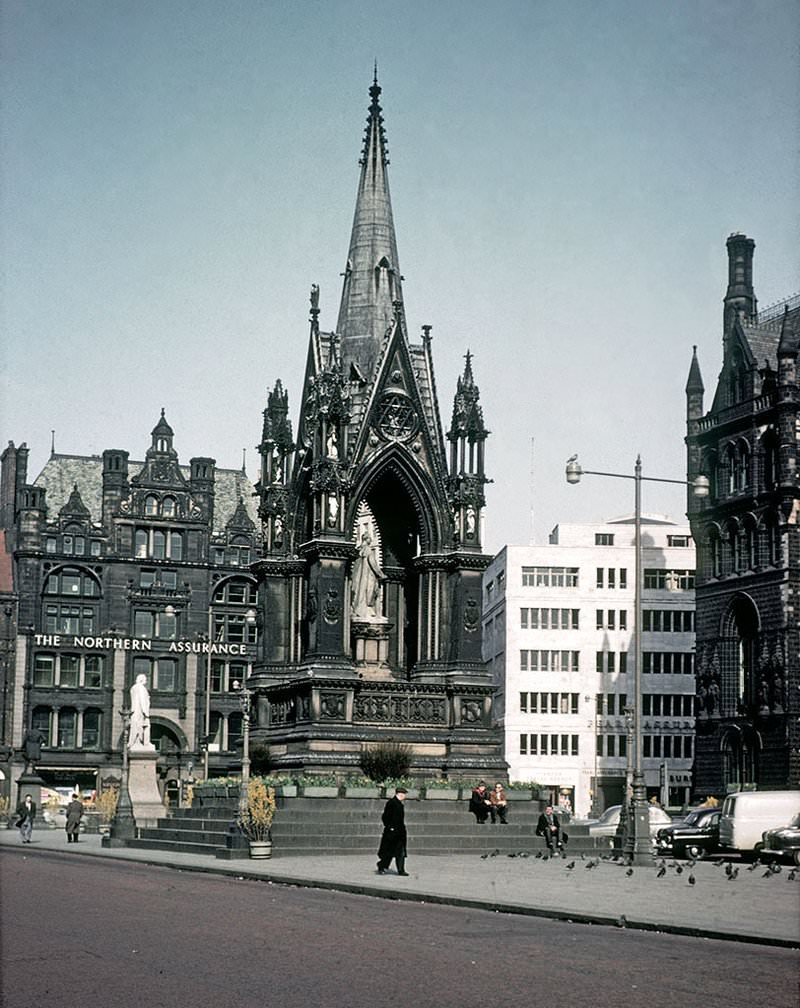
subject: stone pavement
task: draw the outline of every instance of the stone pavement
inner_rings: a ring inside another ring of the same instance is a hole
[[[12,848],[32,858],[40,851],[55,851],[71,857],[99,857],[270,882],[344,891],[384,898],[445,904],[565,920],[796,948],[800,948],[800,869],[794,882],[789,865],[783,865],[780,872],[765,878],[765,865],[749,871],[747,862],[738,863],[738,875],[730,881],[721,862],[703,861],[690,869],[685,862],[667,862],[667,872],[658,879],[656,866],[633,869],[631,876],[623,866],[606,860],[588,869],[589,859],[571,858],[544,861],[532,854],[528,857],[491,856],[491,847],[481,856],[413,856],[413,836],[407,865],[409,878],[399,878],[393,870],[380,877],[375,872],[375,856],[280,856],[279,851],[271,859],[223,861],[207,856],[164,851],[101,847],[99,835],[81,835],[79,844],[68,844],[63,830],[34,830],[32,844],[23,845],[15,829],[0,830],[0,849]]]

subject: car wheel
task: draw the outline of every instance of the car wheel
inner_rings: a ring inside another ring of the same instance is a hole
[[[793,850],[793,858],[794,864],[800,867],[800,848]]]
[[[686,847],[686,852],[689,857],[696,860],[702,860],[705,855],[705,850],[695,844],[691,844]]]

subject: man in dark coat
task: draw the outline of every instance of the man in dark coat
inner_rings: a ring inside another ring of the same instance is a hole
[[[27,794],[22,802],[17,806],[15,826],[19,829],[21,838],[23,843],[30,843],[32,830],[36,814],[36,804],[33,802],[31,794]]]
[[[559,819],[554,813],[552,805],[547,805],[544,812],[540,814],[537,824],[536,834],[543,837],[549,851],[553,853],[555,849],[561,850],[563,846],[563,842],[564,838]]]
[[[79,842],[78,836],[79,832],[80,822],[83,815],[83,805],[79,798],[78,794],[73,794],[72,798],[66,809],[66,832],[68,842]]]
[[[480,781],[476,787],[472,791],[468,810],[474,814],[478,823],[482,824],[486,822],[489,816],[491,808],[491,804],[484,780]]]
[[[394,796],[387,801],[382,816],[382,821],[384,828],[378,853],[377,874],[384,874],[394,857],[398,876],[408,876],[404,869],[406,854],[407,835],[404,818],[404,803],[407,792],[405,788],[397,787]]]

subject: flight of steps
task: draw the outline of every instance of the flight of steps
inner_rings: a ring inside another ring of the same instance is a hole
[[[514,802],[509,805],[508,824],[478,824],[468,811],[466,800],[409,799],[405,804],[409,852],[418,855],[478,854],[498,850],[502,855],[527,851],[533,853],[544,848],[543,840],[534,834],[542,803],[536,801]],[[385,799],[292,797],[280,799],[272,830],[273,856],[373,854],[377,851],[382,829],[380,819]],[[247,842],[235,826],[236,801],[220,799],[217,804],[175,810],[168,818],[160,819],[157,827],[139,829],[137,838],[128,842],[131,847],[165,849],[226,858],[249,856]],[[586,827],[576,823],[566,824],[569,853],[593,855],[609,851],[609,840],[590,838]]]

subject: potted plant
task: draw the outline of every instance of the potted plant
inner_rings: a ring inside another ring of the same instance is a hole
[[[262,778],[254,777],[248,781],[246,806],[240,809],[237,819],[237,825],[250,842],[250,858],[271,858],[272,848],[271,828],[276,810],[275,788],[266,786]]]
[[[115,787],[107,787],[102,789],[95,799],[95,809],[99,816],[99,832],[102,834],[107,834],[114,819],[119,799],[119,789]]]

